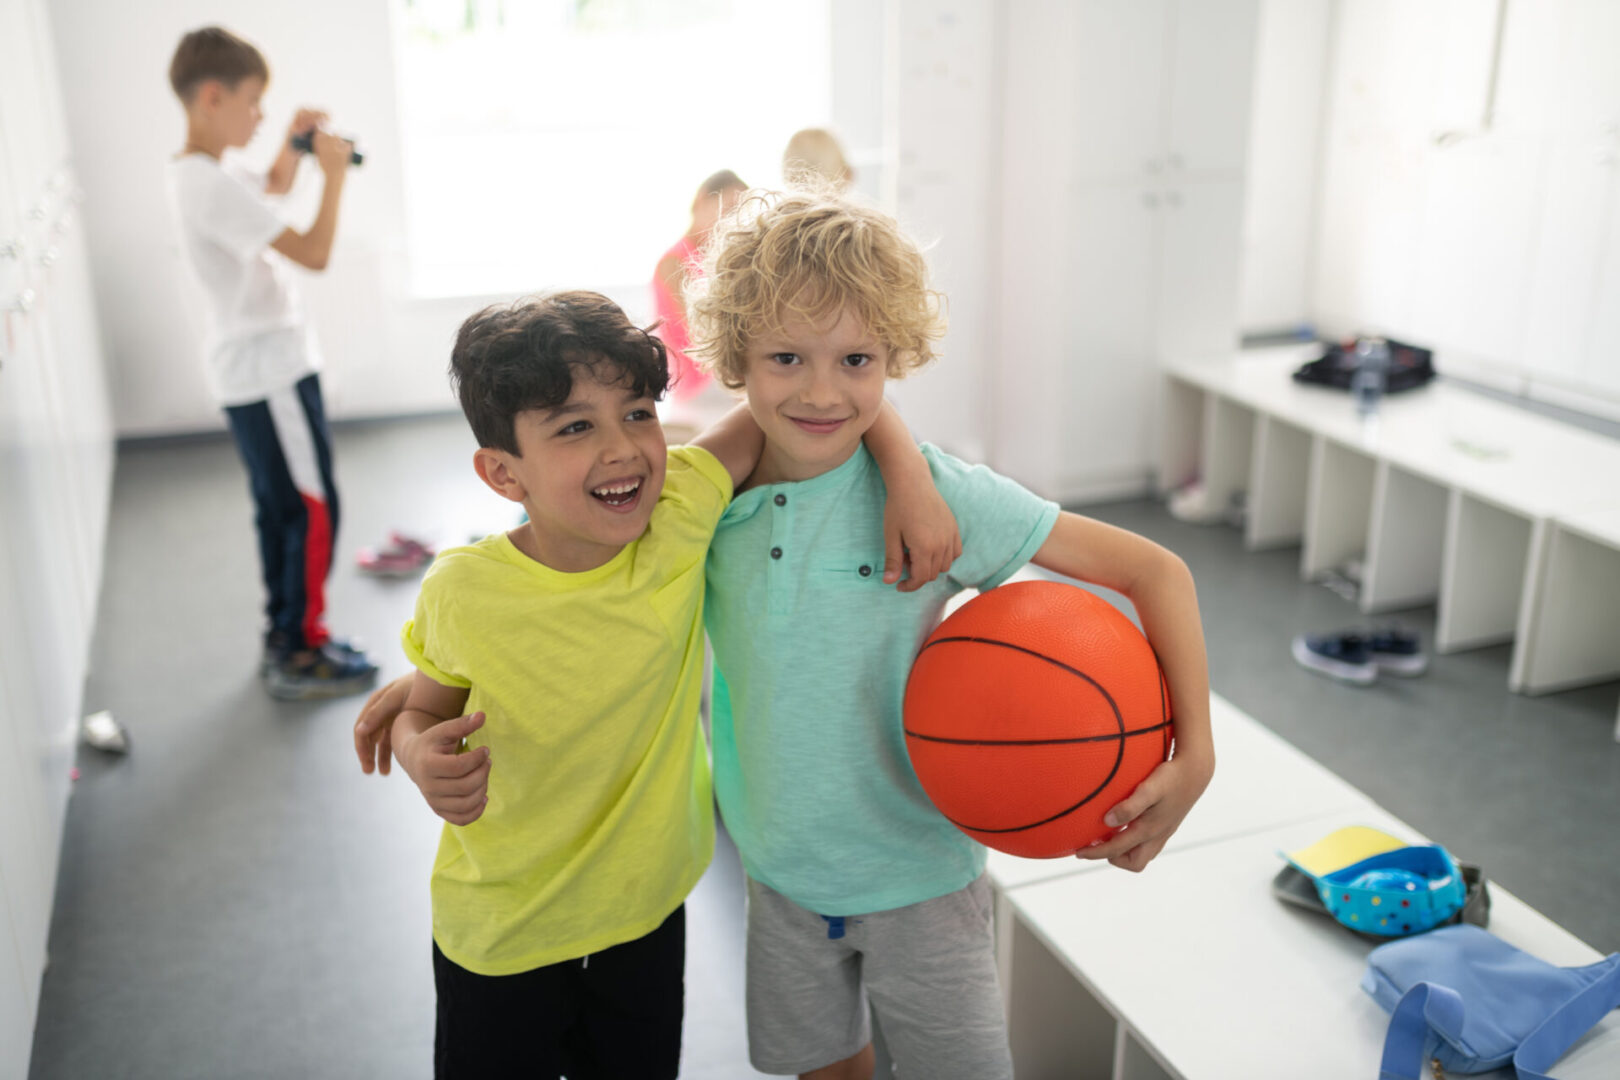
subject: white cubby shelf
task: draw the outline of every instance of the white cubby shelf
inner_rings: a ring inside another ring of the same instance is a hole
[[[1166,494],[1198,479],[1211,514],[1241,503],[1246,545],[1253,550],[1300,544],[1302,577],[1310,580],[1359,558],[1361,611],[1372,614],[1434,603],[1437,609],[1435,649],[1443,653],[1512,641],[1509,688],[1532,695],[1620,678],[1620,441],[1517,407],[1439,378],[1423,388],[1385,396],[1375,417],[1362,418],[1346,391],[1292,381],[1292,372],[1321,351],[1318,345],[1297,345],[1166,364],[1158,487]]]

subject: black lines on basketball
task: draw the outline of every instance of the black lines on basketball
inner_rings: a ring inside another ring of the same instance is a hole
[[[943,622],[921,647],[905,690],[903,736],[918,782],[943,817],[967,834],[1011,854],[1039,858],[1069,855],[1114,833],[1104,817],[1163,761],[1173,733],[1163,675],[1150,645],[1129,618],[1100,597],[1067,583],[1016,582],[984,592]]]
[[[925,741],[955,745],[991,746],[1023,746],[1075,744],[1116,741],[1120,739],[1163,731],[1171,726],[1166,722],[1147,727],[1134,729],[1118,733],[1067,738],[1027,739],[966,739],[929,735],[905,729],[905,736]]]

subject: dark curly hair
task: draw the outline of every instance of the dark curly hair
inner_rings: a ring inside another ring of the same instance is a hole
[[[448,373],[479,445],[518,454],[514,422],[516,415],[527,410],[557,408],[571,397],[576,369],[585,369],[591,377],[611,385],[621,385],[638,395],[661,399],[669,382],[666,348],[658,338],[635,326],[616,303],[595,292],[571,291],[524,298],[510,304],[487,307],[467,319],[458,330]]]

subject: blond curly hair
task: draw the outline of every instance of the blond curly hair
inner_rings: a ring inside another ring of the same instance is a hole
[[[723,385],[734,390],[743,387],[749,341],[779,331],[790,318],[819,325],[849,309],[876,339],[889,348],[887,376],[901,378],[935,359],[934,344],[944,333],[943,297],[929,286],[927,267],[921,253],[892,217],[827,188],[783,193],[753,190],[716,226],[703,254],[703,270],[688,283],[689,354]]]

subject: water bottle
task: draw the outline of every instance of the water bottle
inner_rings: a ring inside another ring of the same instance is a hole
[[[1383,338],[1363,338],[1358,341],[1355,352],[1357,364],[1351,383],[1351,391],[1355,401],[1357,413],[1364,418],[1377,415],[1386,386],[1390,355],[1387,343]]]

